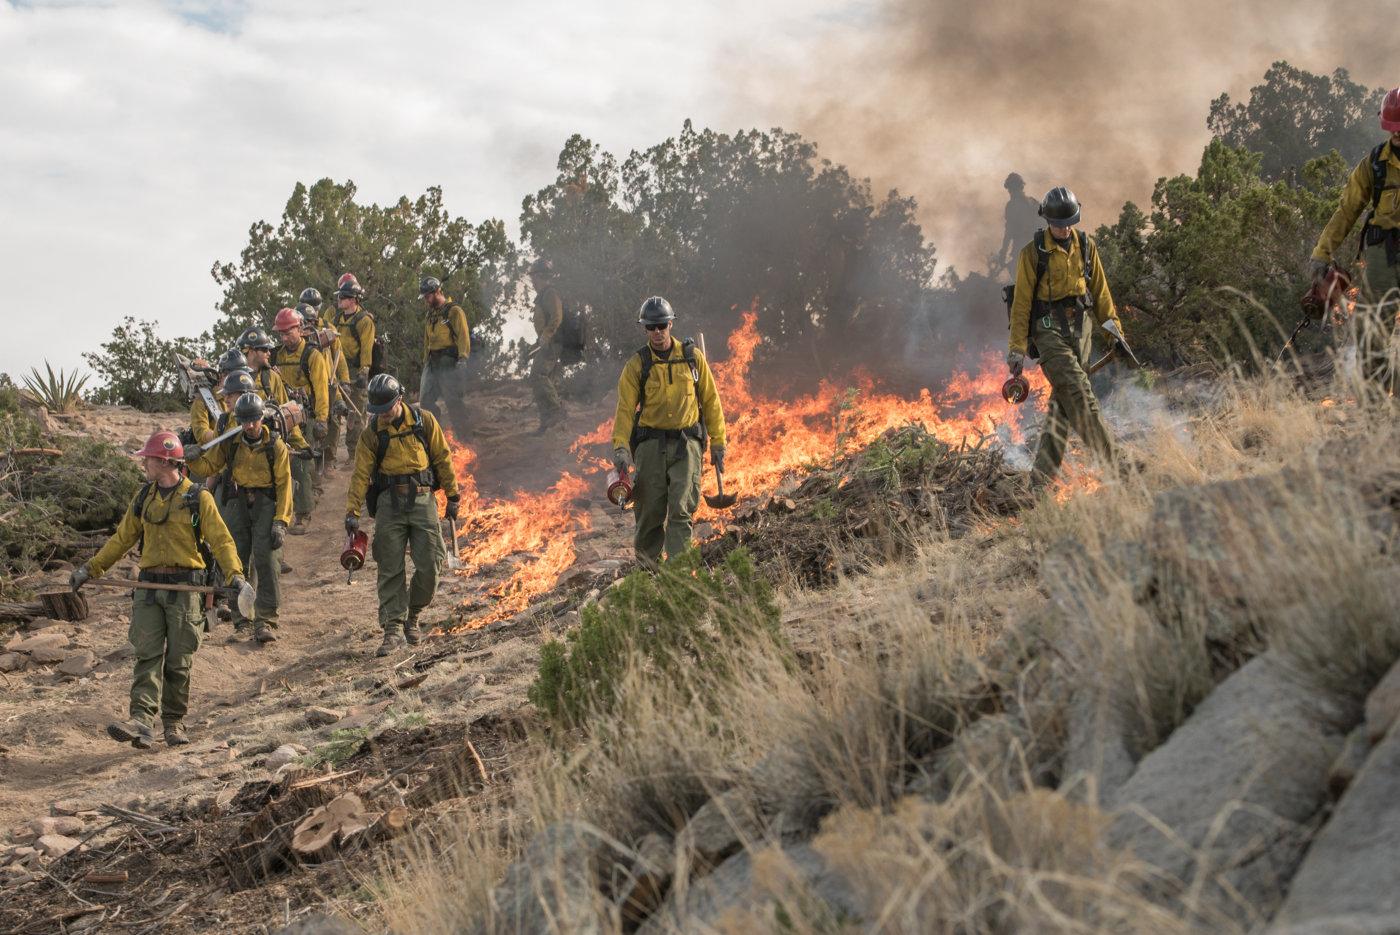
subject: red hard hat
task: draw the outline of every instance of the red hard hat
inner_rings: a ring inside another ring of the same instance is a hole
[[[348,282],[358,285],[358,281],[355,275],[348,272],[341,275],[337,281],[337,287],[338,289],[343,286]]]
[[[295,309],[287,307],[278,311],[274,323],[274,331],[283,332],[300,329],[304,323],[302,317]]]
[[[1400,86],[1389,91],[1385,96],[1380,114],[1380,122],[1383,129],[1389,132],[1400,131]]]
[[[182,443],[176,433],[170,431],[158,430],[151,435],[142,449],[135,453],[135,457],[153,457],[176,461],[184,460],[184,452]]]

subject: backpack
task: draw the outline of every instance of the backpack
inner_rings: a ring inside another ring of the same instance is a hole
[[[587,320],[580,306],[575,303],[563,303],[563,312],[561,324],[559,328],[560,358],[562,363],[567,365],[581,362],[584,358],[583,354],[587,341]]]
[[[221,443],[225,450],[226,464],[219,481],[220,485],[221,502],[227,502],[233,486],[234,452],[227,450],[232,446],[236,446],[240,439],[237,435]],[[276,486],[275,457],[276,443],[281,437],[277,431],[269,426],[269,440],[264,449],[270,478],[275,492]]]
[[[708,437],[704,421],[704,413],[698,397],[699,372],[695,354],[695,342],[689,338],[681,342],[682,352],[682,361],[669,360],[660,362],[669,367],[682,362],[689,368],[697,399],[698,435],[702,453],[707,449]],[[629,446],[634,451],[641,438],[640,416],[643,410],[646,394],[646,388],[650,373],[656,363],[649,345],[641,348],[637,353],[641,363],[637,404]]]
[[[371,378],[380,374],[389,372],[387,366],[386,340],[376,327],[375,336],[371,350],[371,359],[369,373]],[[352,329],[356,328],[361,321],[371,313],[360,307],[346,322]]]
[[[1049,251],[1043,248],[1045,229],[1041,228],[1035,235],[1031,243],[1035,249],[1037,258],[1035,277],[1031,291],[1032,301],[1032,312],[1030,318],[1034,318],[1034,304],[1039,285],[1048,268]],[[1087,235],[1081,230],[1075,230],[1084,266],[1084,277],[1087,288],[1094,272],[1093,257],[1088,249],[1089,243]],[[1008,329],[1010,325],[1015,292],[1015,282],[1003,286],[1002,294],[1008,317]],[[1038,350],[1030,339],[1030,321],[1028,321],[1027,354],[1031,359],[1039,359]]]
[[[370,517],[374,518],[376,512],[379,495],[385,487],[380,470],[392,436],[386,428],[368,427],[365,431],[374,431],[377,436],[377,441],[374,464],[371,473],[369,487],[366,494],[366,507]],[[418,405],[408,404],[408,408],[412,413],[415,420],[411,431],[418,440],[428,458],[432,479],[431,489],[435,491],[441,488],[441,480],[429,452],[428,438],[421,409]]]
[[[192,482],[190,489],[182,496],[183,506],[191,512],[191,523],[198,551],[205,565],[204,578],[206,582],[210,580],[209,576],[216,564],[212,551],[204,540],[202,533],[199,504],[200,495],[205,489],[203,485]],[[142,522],[144,507],[151,491],[155,486],[153,482],[147,482],[140,488],[132,506],[133,515]],[[144,525],[137,542],[136,551],[141,552],[144,548]]]

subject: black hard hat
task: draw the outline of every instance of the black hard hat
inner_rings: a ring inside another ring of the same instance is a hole
[[[368,401],[366,408],[369,413],[376,414],[382,414],[391,410],[396,402],[403,396],[403,389],[398,380],[390,374],[378,374],[369,381],[367,392]]]
[[[355,279],[351,278],[346,280],[339,285],[336,292],[337,298],[350,298],[361,299],[366,295],[365,291]]]
[[[1025,186],[1025,182],[1022,176],[1015,172],[1011,172],[1004,181],[1004,187],[1009,191],[1016,191],[1023,190]]]
[[[1056,187],[1047,193],[1038,210],[1038,214],[1050,224],[1057,227],[1069,227],[1079,223],[1081,215],[1081,206],[1073,192],[1064,187]]]
[[[301,302],[296,306],[296,310],[302,317],[305,324],[315,327],[319,325],[319,311],[316,306],[305,302]]]
[[[315,287],[308,287],[302,291],[299,298],[299,302],[318,308],[322,302],[322,295]]]
[[[254,391],[247,391],[237,399],[232,411],[234,419],[240,423],[248,422],[264,417],[264,403],[261,397]]]
[[[530,275],[538,277],[547,277],[553,274],[553,266],[551,261],[543,256],[534,260],[529,267],[529,271]]]
[[[245,369],[232,371],[226,376],[220,390],[220,396],[227,396],[235,393],[244,394],[256,392],[256,386],[250,371]]]
[[[227,373],[242,369],[246,369],[248,365],[246,358],[242,352],[236,348],[231,348],[219,358],[217,366],[220,373]]]
[[[670,322],[675,319],[675,315],[669,302],[661,296],[652,296],[643,303],[640,309],[638,322],[642,324],[656,324]]]
[[[440,280],[431,276],[426,276],[421,278],[420,283],[420,296],[425,296],[439,291],[442,287]]]
[[[240,337],[238,341],[238,347],[246,352],[250,349],[265,350],[272,350],[275,346],[265,330],[257,327],[250,327]]]

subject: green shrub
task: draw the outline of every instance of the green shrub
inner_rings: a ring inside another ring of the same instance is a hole
[[[100,352],[87,352],[82,355],[104,384],[91,393],[92,401],[101,404],[127,405],[146,412],[183,410],[188,404],[178,384],[174,360],[176,352],[189,357],[199,356],[199,348],[212,342],[207,333],[196,339],[183,338],[172,340],[161,339],[155,332],[156,322],[136,320],[128,315],[113,331],[111,340],[101,345]]]
[[[755,637],[779,641],[778,611],[768,584],[758,573],[747,551],[741,548],[729,553],[718,568],[705,568],[696,549],[663,563],[655,574],[636,570],[609,591],[600,603],[584,608],[580,627],[566,636],[567,642],[551,641],[542,648],[537,679],[529,691],[529,699],[556,725],[567,728],[584,724],[590,715],[612,708],[625,673],[639,662],[647,675],[684,683],[683,674],[697,671],[722,679],[731,675],[735,646]]]

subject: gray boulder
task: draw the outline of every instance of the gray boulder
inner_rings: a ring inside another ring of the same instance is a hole
[[[1325,826],[1319,831],[1291,884],[1277,921],[1293,925],[1312,924],[1329,917],[1344,916],[1382,920],[1394,928],[1377,930],[1400,932],[1400,731],[1391,731],[1368,757]]]
[[[1218,686],[1164,744],[1148,754],[1111,802],[1116,814],[1107,837],[1113,847],[1128,848],[1158,871],[1146,889],[1153,898],[1169,904],[1196,883],[1209,909],[1249,922],[1257,911],[1270,912],[1301,857],[1327,793],[1327,775],[1342,745],[1344,715],[1337,704],[1316,690],[1272,652],[1254,659]]]
[[[475,933],[568,931],[580,935],[599,935],[612,929],[599,888],[600,866],[604,858],[615,853],[613,846],[592,826],[578,821],[563,821],[546,827],[532,838],[521,858],[508,868],[503,879],[492,893],[492,918],[479,921],[471,931]]]

